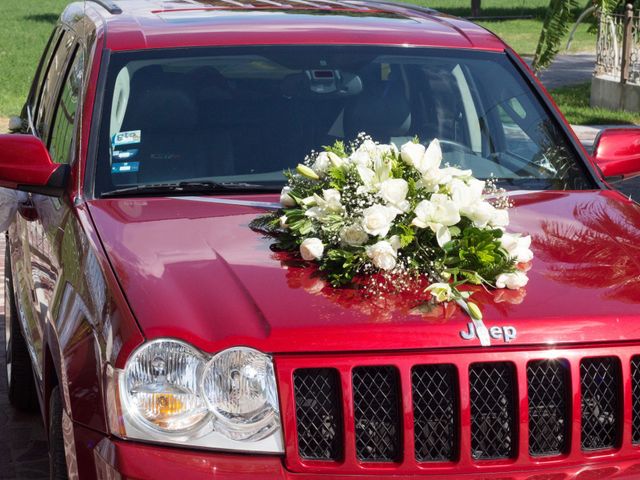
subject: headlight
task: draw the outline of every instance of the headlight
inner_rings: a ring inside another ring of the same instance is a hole
[[[278,406],[274,374],[271,359],[260,352],[246,348],[237,348],[221,352],[210,360],[205,370],[202,390],[209,408],[217,418],[219,425],[229,437],[240,440],[265,437],[279,426]]]
[[[124,398],[129,411],[141,422],[162,431],[175,432],[192,429],[209,416],[209,411],[198,390],[197,380],[204,365],[204,358],[194,349],[185,343],[174,341],[156,341],[135,352],[128,361],[124,378]]]
[[[161,339],[146,343],[133,353],[122,370],[110,369],[107,402],[111,432],[125,438],[228,450],[238,450],[271,453],[283,453],[283,446],[275,376],[271,357],[258,351],[244,347],[231,348],[210,357],[184,342],[168,339]]]

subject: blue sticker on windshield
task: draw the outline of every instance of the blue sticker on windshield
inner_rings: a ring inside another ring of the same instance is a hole
[[[124,162],[120,163],[116,163],[112,164],[111,173],[134,173],[139,171],[139,162]]]
[[[114,135],[112,141],[112,145],[115,147],[125,145],[137,144],[141,142],[141,130],[137,130],[135,131],[131,131],[121,132]]]
[[[120,150],[122,151],[117,150],[113,152],[113,158],[121,161],[130,159],[137,155],[139,151],[138,149],[130,149],[128,150]]]

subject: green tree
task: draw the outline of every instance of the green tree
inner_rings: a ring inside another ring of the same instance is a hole
[[[550,4],[546,14],[532,66],[534,71],[537,73],[549,66],[559,51],[563,39],[567,34],[571,26],[574,22],[575,14],[579,11],[584,0],[550,0]],[[578,21],[581,21],[588,14],[598,15],[604,13],[610,13],[626,2],[623,0],[591,0],[582,8],[583,14],[579,16]]]

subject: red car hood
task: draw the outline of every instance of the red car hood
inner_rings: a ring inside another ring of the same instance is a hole
[[[115,199],[91,201],[90,211],[111,262],[139,324],[148,338],[164,336],[182,338],[211,353],[235,344],[251,346],[267,352],[362,351],[478,346],[478,339],[463,340],[461,332],[468,332],[469,318],[454,305],[432,307],[413,295],[380,295],[370,299],[351,289],[333,289],[312,273],[313,269],[270,249],[271,240],[249,228],[249,222],[266,210],[255,206],[220,203],[220,197],[182,198]],[[499,334],[503,327],[515,327],[516,336],[511,345],[640,340],[640,207],[614,192],[557,192],[514,195],[510,231],[532,234],[534,255],[527,287],[519,291],[476,292],[473,300],[482,306],[486,327],[497,327],[492,345],[505,345]],[[276,201],[275,195],[235,199]]]

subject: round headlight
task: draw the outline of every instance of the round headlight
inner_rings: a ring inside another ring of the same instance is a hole
[[[192,428],[205,420],[209,414],[206,404],[199,393],[198,383],[205,361],[199,352],[185,343],[173,340],[160,340],[147,343],[130,357],[125,368],[125,374],[123,379],[125,402],[134,417],[146,425],[165,432],[180,432]]]
[[[270,357],[258,351],[243,347],[227,349],[213,357],[206,366],[203,377],[202,390],[209,408],[217,418],[216,427],[230,438],[237,440],[258,440],[271,434],[279,425],[279,412],[273,365]]]

